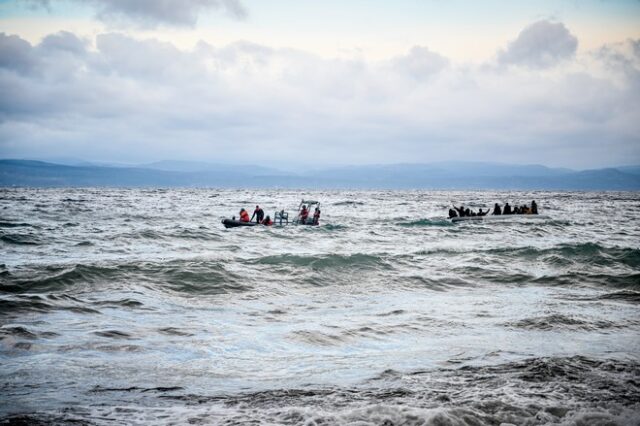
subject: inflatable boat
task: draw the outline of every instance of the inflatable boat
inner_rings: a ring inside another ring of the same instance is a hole
[[[290,223],[289,219],[289,215],[284,209],[274,212],[273,219],[273,226],[282,226],[291,224],[295,225],[318,226],[319,224],[319,220],[314,220],[313,214],[317,207],[319,215],[320,201],[306,200],[303,199],[298,206],[298,212],[295,218]],[[259,223],[253,222],[244,222],[237,220],[234,215],[233,219],[226,218],[221,221],[225,228],[248,227],[259,225]],[[302,212],[303,205],[307,210],[309,215],[306,220],[302,221],[300,213]]]
[[[254,222],[243,222],[238,220],[230,219],[227,218],[222,220],[222,224],[227,228],[244,227],[250,227],[258,225],[258,223]]]
[[[474,216],[457,217],[451,218],[452,223],[472,221],[471,222],[477,221],[484,222],[524,221],[522,222],[533,220],[544,220],[551,219],[548,215],[532,214],[511,214],[507,215],[496,215]]]

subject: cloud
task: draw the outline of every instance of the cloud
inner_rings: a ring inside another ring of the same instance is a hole
[[[31,45],[26,41],[15,35],[8,35],[4,33],[0,33],[0,68],[4,68],[22,72],[27,72],[33,69],[37,62],[37,58],[33,55]]]
[[[401,72],[405,72],[417,80],[425,79],[432,75],[441,71],[449,65],[449,60],[441,55],[430,50],[426,47],[418,46],[414,46],[407,55],[396,57],[393,61],[393,66]]]
[[[247,15],[247,11],[239,0],[71,0],[77,3],[89,5],[96,9],[96,18],[106,23],[121,26],[134,25],[132,26],[153,28],[159,25],[183,27],[191,27],[195,26],[200,15],[212,10],[220,10],[237,19],[244,19]],[[20,0],[32,8],[42,7],[51,10],[54,4],[49,0]]]
[[[546,68],[551,67],[564,60],[570,59],[575,55],[578,44],[577,38],[571,34],[564,24],[543,20],[531,24],[521,31],[516,39],[510,43],[506,49],[499,52],[498,57],[498,63],[505,65],[520,65],[532,68]]]
[[[67,32],[49,35],[35,46],[16,36],[0,34],[0,145],[0,157],[80,157],[90,160],[142,162],[166,159],[195,159],[211,161],[272,164],[284,162],[314,164],[421,162],[453,159],[528,162],[585,167],[640,161],[640,86],[637,79],[639,63],[632,42],[565,59],[549,72],[540,73],[536,67],[491,67],[457,64],[423,46],[412,47],[406,54],[378,61],[368,61],[357,55],[352,58],[324,58],[299,50],[276,48],[246,41],[218,47],[202,42],[190,50],[151,38],[141,39],[118,33],[104,33],[89,41]]]

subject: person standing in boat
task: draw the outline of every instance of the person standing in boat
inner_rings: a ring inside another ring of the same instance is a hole
[[[309,212],[306,206],[307,205],[303,205],[299,215],[299,221],[301,224],[305,224],[309,214]]]
[[[531,203],[531,214],[537,215],[538,213],[538,209],[537,204],[534,199]]]
[[[492,215],[501,215],[502,213],[500,205],[497,203],[495,203]]]
[[[249,216],[247,211],[243,208],[240,211],[239,216],[240,214],[240,221],[243,222],[250,222],[251,220]]]
[[[256,205],[256,207],[250,220],[252,221],[255,215],[256,219],[256,223],[262,223],[262,222],[264,218],[264,211],[258,206],[260,205]]]
[[[316,207],[314,212],[313,219],[313,225],[319,225],[319,220],[321,212],[319,208],[320,207]]]

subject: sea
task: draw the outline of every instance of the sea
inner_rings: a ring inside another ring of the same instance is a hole
[[[0,188],[0,424],[192,425],[640,425],[640,192],[330,191],[181,189],[36,189]],[[225,229],[220,221],[259,204],[269,216],[284,208],[293,217],[302,199],[321,201],[320,226],[283,226]],[[518,206],[535,200],[546,220],[452,223],[445,218],[452,203],[476,209],[506,202]]]

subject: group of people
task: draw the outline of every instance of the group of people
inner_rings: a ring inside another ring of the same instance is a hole
[[[269,215],[265,216],[263,209],[257,204],[251,218],[246,209],[242,208],[239,214],[240,216],[239,221],[248,223],[251,222],[255,219],[256,223],[268,226],[273,225],[273,221]],[[318,225],[321,212],[318,206],[316,207],[312,217],[312,222],[308,223],[310,212],[306,205],[303,205],[299,213],[299,223],[306,224]]]
[[[531,207],[525,204],[513,207],[506,203],[503,208],[497,203],[495,203],[492,214],[493,215],[529,214],[538,214],[538,208],[535,200],[531,202]],[[454,206],[453,209],[449,209],[449,218],[459,217],[482,216],[489,214],[490,210],[483,211],[481,207],[477,213],[470,209],[463,206],[457,207]]]
[[[299,223],[304,224],[308,224],[309,210],[306,205],[303,205],[300,211],[299,216]],[[321,212],[319,208],[320,207],[316,207],[313,215],[311,224],[314,225],[318,225]]]
[[[252,222],[255,216],[256,220],[256,223],[264,225],[269,226],[273,225],[273,221],[268,214],[265,219],[264,210],[258,206],[257,204],[252,216],[250,218],[247,211],[243,207],[240,211],[240,222]]]

